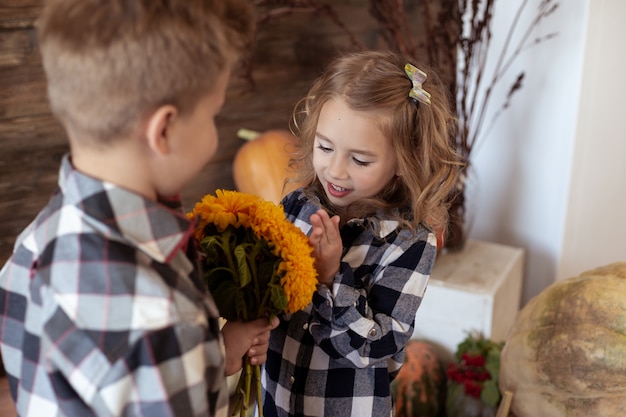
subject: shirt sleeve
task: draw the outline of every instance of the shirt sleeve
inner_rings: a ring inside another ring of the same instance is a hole
[[[371,279],[372,285],[368,288],[360,288],[355,284],[354,273],[350,265],[342,262],[332,288],[320,285],[313,299],[313,320],[311,324],[311,333],[317,344],[332,358],[346,358],[357,367],[362,368],[387,360],[403,349],[413,332],[415,315],[424,294],[436,254],[436,246],[422,240],[415,243],[390,264],[381,267],[377,275]]]
[[[60,404],[67,416],[84,416],[94,412],[100,416],[134,416],[139,415],[162,416],[226,416],[228,411],[228,394],[224,372],[223,345],[216,320],[207,327],[206,320],[193,322],[181,323],[143,334],[132,343],[125,346],[122,335],[116,332],[98,333],[99,343],[87,331],[66,326],[64,338],[56,338],[55,344],[49,343],[45,347],[48,352],[51,384],[58,390],[68,390],[76,400],[69,404]],[[118,343],[120,349],[107,349],[108,358],[98,346],[104,341],[112,346]],[[58,316],[46,326],[56,326],[56,333],[63,324],[63,318]]]

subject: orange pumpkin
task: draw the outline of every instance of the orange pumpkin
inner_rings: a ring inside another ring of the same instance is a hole
[[[445,372],[436,347],[429,342],[412,339],[406,344],[406,357],[403,365],[398,374],[391,384],[391,389],[395,404],[395,417],[434,417],[439,415],[443,407],[443,397],[445,393]]]
[[[238,191],[256,195],[278,204],[283,196],[300,185],[296,183],[286,183],[286,179],[292,175],[289,166],[290,153],[294,152],[297,139],[289,132],[285,130],[270,130],[260,133],[245,129],[241,129],[238,133],[239,137],[248,141],[238,149],[233,162],[233,178]]]

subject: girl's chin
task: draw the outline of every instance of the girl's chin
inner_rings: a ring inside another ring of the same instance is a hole
[[[339,208],[343,208],[346,207],[353,202],[352,199],[341,198],[335,197],[327,192],[326,196],[331,203],[335,206]]]

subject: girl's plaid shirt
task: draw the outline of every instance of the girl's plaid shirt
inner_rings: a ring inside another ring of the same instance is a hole
[[[319,285],[312,302],[305,310],[282,318],[280,326],[272,332],[264,376],[264,416],[338,416],[345,417],[390,416],[393,408],[389,384],[399,370],[404,359],[404,348],[413,333],[415,315],[424,294],[436,255],[436,240],[434,234],[421,226],[412,235],[410,231],[395,231],[397,222],[370,220],[372,228],[358,220],[350,221],[341,230],[344,249],[340,271],[336,277],[333,288]],[[287,216],[307,234],[312,230],[308,218],[320,207],[309,202],[300,190],[286,196],[283,203]]]

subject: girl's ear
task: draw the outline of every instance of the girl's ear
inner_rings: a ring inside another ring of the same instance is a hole
[[[178,115],[178,111],[177,108],[171,105],[163,105],[154,111],[147,120],[145,134],[148,147],[154,152],[160,155],[164,155],[170,153],[170,137],[173,123]]]

